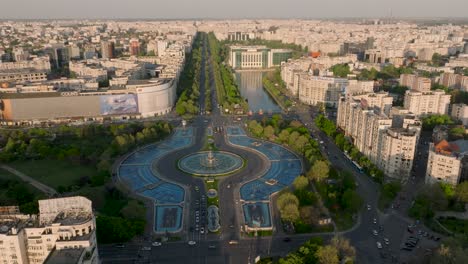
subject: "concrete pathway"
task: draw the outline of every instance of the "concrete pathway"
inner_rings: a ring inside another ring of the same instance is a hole
[[[7,165],[1,163],[0,168],[1,168],[17,176],[22,180],[25,182],[30,184],[36,188],[49,196],[53,196],[58,194],[58,192],[54,189],[40,182],[21,172]]]

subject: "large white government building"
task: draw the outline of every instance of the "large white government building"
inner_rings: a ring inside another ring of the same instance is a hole
[[[0,263],[32,264],[37,263],[57,264],[61,263],[80,264],[99,264],[99,258],[96,237],[96,223],[92,208],[91,201],[84,197],[78,196],[73,197],[39,200],[39,215],[25,215],[20,213],[17,206],[0,207]]]
[[[229,64],[232,68],[237,69],[264,69],[282,65],[280,63],[286,61],[292,57],[292,51],[287,49],[271,49],[264,46],[229,46]]]

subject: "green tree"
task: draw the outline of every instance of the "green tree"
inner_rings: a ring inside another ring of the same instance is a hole
[[[335,77],[339,77],[343,78],[347,77],[347,75],[351,73],[350,68],[348,64],[337,64],[333,66],[332,65],[331,69]]]
[[[297,197],[293,194],[289,192],[285,192],[281,194],[280,195],[277,200],[277,207],[280,212],[281,216],[282,219],[286,221],[294,221],[298,219],[299,217],[299,201]]]
[[[358,211],[362,204],[362,199],[357,192],[351,189],[347,189],[343,194],[341,198],[341,203],[345,210],[353,213]]]
[[[301,190],[307,188],[309,184],[309,181],[307,177],[300,175],[294,180],[293,185],[296,191],[297,190]]]
[[[319,161],[316,161],[307,174],[307,177],[311,180],[319,182],[327,178],[329,174],[330,168],[329,170],[329,166],[327,162],[322,160],[317,160]]]
[[[459,201],[464,203],[468,203],[468,181],[464,181],[456,186],[455,192],[455,196]]]
[[[318,263],[323,264],[339,264],[338,251],[335,247],[328,245],[327,246],[321,247],[317,250],[316,254],[317,260],[318,258]]]
[[[274,135],[274,129],[273,127],[269,125],[270,126],[267,126],[265,127],[263,132],[264,136],[268,139],[272,139],[272,138]]]

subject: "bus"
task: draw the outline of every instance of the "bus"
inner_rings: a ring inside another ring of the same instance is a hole
[[[353,164],[360,173],[363,173],[364,172],[362,167],[355,161],[351,159],[351,158],[346,151],[345,153],[344,151],[344,154],[349,161]]]

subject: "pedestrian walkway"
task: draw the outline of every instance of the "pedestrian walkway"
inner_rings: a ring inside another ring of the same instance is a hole
[[[29,183],[36,188],[49,196],[53,196],[58,194],[58,192],[54,189],[40,182],[21,172],[7,165],[1,163],[0,168],[1,168],[17,176],[22,180],[25,182]]]

